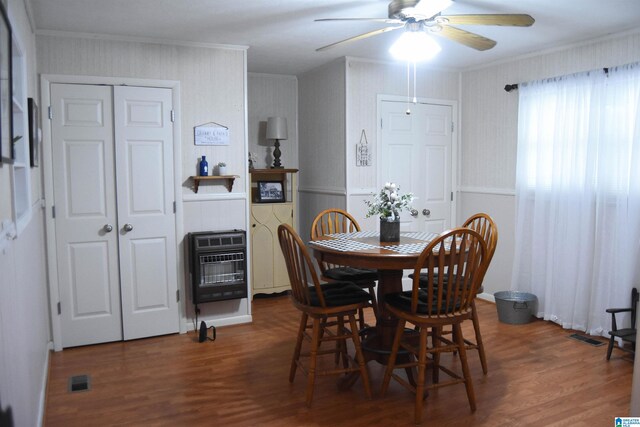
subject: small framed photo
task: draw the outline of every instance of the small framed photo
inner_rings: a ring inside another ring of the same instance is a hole
[[[283,187],[283,182],[279,181],[257,181],[257,202],[262,203],[268,203],[285,202],[285,195]]]

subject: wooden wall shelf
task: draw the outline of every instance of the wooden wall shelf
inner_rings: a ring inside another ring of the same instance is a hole
[[[224,181],[225,184],[229,192],[231,192],[235,179],[240,177],[236,175],[224,175],[222,176],[191,176],[194,182],[194,193],[198,193],[199,186],[201,181]]]
[[[297,173],[299,169],[288,169],[282,168],[278,169],[274,169],[268,168],[270,169],[251,169],[250,172],[253,175],[282,175],[290,173]]]

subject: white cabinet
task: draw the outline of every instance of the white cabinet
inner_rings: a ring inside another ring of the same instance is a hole
[[[252,196],[251,201],[251,229],[250,227],[252,271],[251,279],[253,294],[266,294],[283,292],[290,289],[289,280],[285,263],[279,244],[277,232],[278,226],[284,223],[295,226],[297,195],[296,177],[297,169],[253,169],[251,173]],[[281,183],[285,202],[258,202],[258,185],[260,183]]]

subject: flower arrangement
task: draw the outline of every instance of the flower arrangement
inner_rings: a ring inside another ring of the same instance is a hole
[[[379,216],[381,220],[392,221],[397,221],[399,218],[399,213],[404,209],[410,207],[414,199],[414,195],[410,193],[399,195],[400,188],[394,183],[387,182],[378,194],[373,194],[373,200],[365,200],[365,204],[369,207],[366,216],[367,218],[375,215]]]
[[[220,162],[216,165],[218,165],[218,167],[226,167],[226,163],[224,162]]]

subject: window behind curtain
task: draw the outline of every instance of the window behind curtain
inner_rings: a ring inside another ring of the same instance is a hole
[[[521,84],[519,90],[518,154],[516,173],[517,216],[516,221],[516,248],[512,288],[535,293],[540,301],[539,316],[557,322],[566,327],[600,333],[608,331],[610,325],[604,311],[607,307],[628,305],[630,289],[640,285],[637,268],[640,242],[640,65],[632,64],[611,69],[606,73],[601,70]]]

